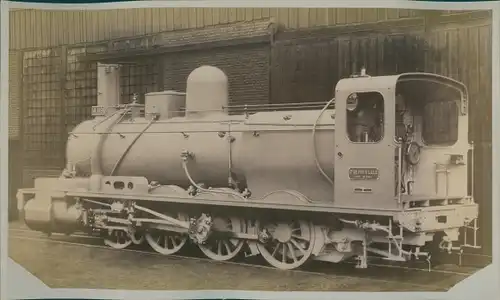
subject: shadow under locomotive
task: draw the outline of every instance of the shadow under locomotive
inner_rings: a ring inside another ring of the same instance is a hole
[[[18,193],[18,208],[29,228],[47,233],[100,232],[108,246],[120,249],[146,242],[157,252],[167,255],[177,253],[191,240],[209,258],[220,261],[231,260],[245,250],[247,256],[259,255],[275,268],[294,269],[312,260],[336,263],[356,258],[360,268],[367,268],[369,253],[391,261],[427,258],[436,251],[461,252],[465,247],[478,248],[476,241],[478,206],[467,189],[468,171],[474,164],[467,154],[474,148],[468,142],[468,94],[465,85],[446,77],[425,73],[407,73],[398,75],[372,77],[362,73],[338,81],[334,99],[324,103],[229,106],[228,79],[220,69],[204,65],[189,74],[186,93],[170,91],[146,94],[145,106],[136,102],[121,104],[119,94],[119,66],[98,64],[98,105],[93,108],[93,119],[81,123],[69,134],[67,148],[67,166],[59,178],[36,178],[34,189],[21,189]]]

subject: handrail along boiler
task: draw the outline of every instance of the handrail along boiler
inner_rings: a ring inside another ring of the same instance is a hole
[[[178,252],[188,241],[195,244],[210,258],[221,261],[232,259],[241,252],[251,255],[261,255],[270,264],[281,269],[294,269],[311,260],[339,262],[355,258],[361,268],[367,267],[368,254],[395,261],[423,258],[428,260],[434,250],[460,251],[465,247],[478,247],[476,239],[478,207],[467,189],[468,169],[473,164],[467,153],[473,149],[468,142],[468,95],[465,85],[446,77],[424,73],[408,73],[399,75],[370,77],[365,72],[340,80],[336,86],[334,99],[324,103],[249,105],[228,105],[228,78],[220,69],[210,66],[197,67],[188,77],[186,93],[168,91],[146,94],[144,106],[135,100],[127,104],[121,103],[119,93],[119,65],[98,64],[98,103],[92,109],[93,119],[80,123],[69,135],[67,145],[67,166],[59,178],[37,178],[33,189],[21,189],[18,193],[18,208],[26,223],[33,230],[71,234],[77,231],[100,234],[107,245],[116,248],[146,242],[156,251],[167,255]],[[472,232],[473,243],[459,237],[461,230]]]

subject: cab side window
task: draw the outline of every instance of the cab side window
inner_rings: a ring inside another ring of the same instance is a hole
[[[347,122],[347,133],[350,141],[356,143],[376,143],[382,140],[384,133],[384,98],[379,92],[365,92],[363,93],[353,93],[348,97],[346,106]]]

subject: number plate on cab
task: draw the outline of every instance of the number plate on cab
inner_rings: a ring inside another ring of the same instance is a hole
[[[106,114],[106,110],[105,107],[101,106],[92,106],[92,113],[91,111],[92,116],[104,116]]]
[[[379,170],[376,168],[349,168],[349,179],[352,180],[378,180],[379,178]]]

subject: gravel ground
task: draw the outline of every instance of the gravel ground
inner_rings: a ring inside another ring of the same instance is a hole
[[[28,235],[37,239],[26,239],[23,234],[13,233],[9,239],[9,256],[49,286],[55,288],[127,289],[162,290],[220,290],[315,291],[445,291],[466,277],[456,274],[430,273],[418,271],[402,271],[382,269],[353,270],[347,271],[345,267],[335,269],[336,265],[331,264],[335,274],[317,274],[309,272],[275,270],[268,268],[253,267],[163,256],[145,253],[121,251],[77,245],[62,244],[46,239],[41,239],[42,235]]]

